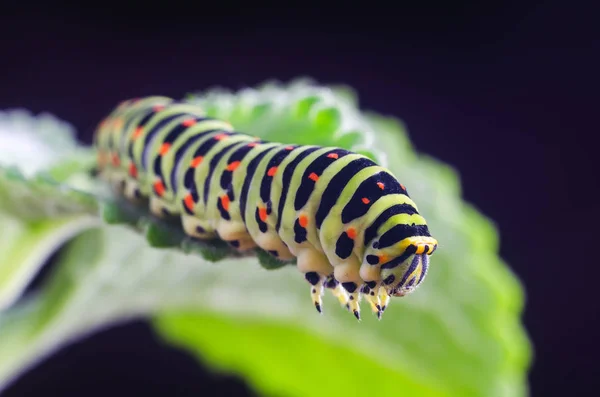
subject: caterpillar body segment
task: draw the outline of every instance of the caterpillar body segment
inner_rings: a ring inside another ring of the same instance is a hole
[[[162,171],[165,155],[172,151],[172,145],[178,136],[192,127],[200,121],[200,130],[208,130],[216,125],[228,128],[226,123],[206,119],[203,109],[183,103],[174,103],[152,115],[143,127],[136,127],[138,134],[136,138],[130,141],[130,149],[128,153],[131,163],[131,167],[135,169],[137,176],[135,180],[141,187],[145,196],[150,196],[150,209],[153,214],[160,217],[172,215],[174,211],[162,197],[166,192],[166,182]]]
[[[259,247],[281,260],[289,260],[295,257],[277,232],[276,227],[278,218],[277,213],[281,196],[277,194],[270,194],[274,191],[282,191],[282,173],[289,161],[293,160],[302,150],[295,150],[296,146],[283,146],[279,145],[265,153],[264,157],[259,161],[254,169],[255,177],[247,180],[251,182],[253,179],[256,183],[245,183],[247,175],[237,175],[233,177],[242,184],[246,184],[248,193],[244,204],[243,221],[254,218],[254,222],[245,222],[249,234]],[[255,205],[246,205],[249,203],[255,203]]]
[[[335,147],[323,147],[267,142],[234,130],[227,122],[206,117],[202,109],[194,105],[158,96],[122,102],[98,127],[95,138],[98,155],[99,175],[108,180],[131,201],[148,207],[155,216],[179,218],[185,233],[197,239],[220,238],[241,252],[258,247],[284,262],[296,258],[298,269],[309,283],[314,306],[321,313],[324,290],[330,290],[343,306],[360,319],[360,302],[364,298],[379,318],[388,305],[391,296],[403,296],[412,292],[422,283],[428,271],[429,257],[437,247],[437,242],[430,234],[426,222],[403,186],[390,171],[365,156]]]
[[[173,103],[171,98],[157,96],[123,101],[101,124],[96,135],[99,162],[101,174],[111,182],[119,192],[140,201],[144,195],[139,190],[138,175],[134,178],[128,178],[128,174],[138,171],[131,161],[131,141],[137,137],[147,121],[153,114],[168,104]]]
[[[160,145],[156,151],[151,153],[149,172],[149,178],[153,186],[161,185],[160,190],[152,189],[152,199],[169,213],[177,215],[181,213],[181,200],[177,200],[177,189],[178,183],[176,175],[177,166],[181,167],[181,163],[186,161],[185,156],[189,147],[196,147],[220,134],[226,131],[231,131],[231,126],[227,123],[217,120],[209,119],[202,117],[194,117],[176,121],[177,124],[164,126],[167,132],[160,140]],[[187,166],[191,165],[193,159],[188,159]],[[180,193],[185,193],[185,189],[180,189]]]
[[[231,218],[231,213],[235,211],[234,205],[235,193],[232,186],[227,186],[227,191],[217,190],[211,190],[211,182],[215,179],[220,177],[220,171],[228,166],[218,167],[222,159],[237,148],[249,144],[252,138],[242,134],[233,133],[213,136],[210,141],[200,147],[196,157],[202,156],[203,160],[197,167],[188,169],[189,193],[183,202],[184,206],[193,199],[194,203],[193,207],[187,207],[187,213],[191,219],[187,222],[195,222],[198,230],[218,235],[222,239],[242,251],[253,247],[252,242],[245,238],[245,227],[238,230],[238,239],[235,238],[235,227],[236,220]],[[217,233],[220,229],[221,234]]]

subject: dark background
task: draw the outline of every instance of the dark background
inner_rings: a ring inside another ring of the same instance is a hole
[[[598,128],[595,117],[598,101],[598,34],[593,28],[595,12],[558,2],[481,3],[453,2],[410,7],[361,2],[359,8],[346,5],[330,8],[322,3],[278,10],[253,4],[212,4],[208,9],[170,2],[138,4],[134,6],[109,5],[97,10],[28,2],[21,7],[6,3],[0,19],[0,109],[22,106],[35,112],[48,111],[74,124],[87,143],[97,122],[121,99],[150,94],[177,96],[217,84],[236,89],[275,77],[285,81],[298,76],[312,76],[322,83],[346,83],[358,90],[362,107],[403,118],[417,149],[456,167],[461,174],[465,198],[497,222],[501,235],[501,254],[523,281],[528,292],[524,322],[534,342],[535,360],[530,376],[532,396],[582,395],[599,387],[597,358],[598,312],[597,296],[598,260],[594,251],[600,210],[595,192],[599,179],[592,159]],[[140,322],[111,329],[68,347],[27,374],[5,393],[7,397],[54,395],[70,396],[124,392],[200,395],[213,389],[243,393],[245,386],[235,379],[209,377],[192,358],[155,340],[147,324]]]

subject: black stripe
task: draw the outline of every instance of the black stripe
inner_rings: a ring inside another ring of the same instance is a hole
[[[244,146],[238,149],[228,157],[227,161],[227,165],[228,164],[238,161],[242,161],[247,154],[253,149],[259,146],[248,146],[247,141]],[[228,170],[224,168],[220,178],[220,185],[222,189],[228,189],[232,183],[232,177],[233,172]]]
[[[381,266],[381,269],[391,269],[396,267],[402,263],[412,255],[416,252],[417,247],[413,245],[409,245],[401,255],[388,262],[387,262]]]
[[[414,257],[409,267],[405,272],[400,282],[398,283],[396,288],[400,288],[406,283],[407,279],[414,271],[419,264],[420,259],[419,256],[414,256]]]
[[[126,132],[131,128],[134,123],[134,121],[139,113],[145,114],[143,113],[146,112],[151,111],[151,109],[143,108],[136,111],[135,111],[130,115],[129,116],[127,120],[124,124],[121,135],[117,138],[119,138],[119,149],[118,147],[119,153],[121,150],[125,139],[126,139]]]
[[[147,165],[151,140],[160,130],[175,119],[182,116],[187,113],[177,113],[167,117],[161,120],[152,128],[148,132],[145,137],[143,150],[142,155],[141,167],[143,170],[147,170]]]
[[[175,127],[165,138],[162,143],[173,143],[178,137],[181,133],[190,128],[196,124],[194,124],[187,126],[182,123],[186,120],[182,120],[182,122]],[[190,117],[190,119],[194,119],[198,123],[205,121],[215,120],[210,118],[196,117]]]
[[[144,127],[152,118],[153,116],[157,114],[157,113],[152,110],[142,118],[136,127],[136,129],[140,127]],[[129,143],[128,153],[129,159],[133,161],[134,156],[133,151],[135,143],[135,140],[131,139]]]
[[[155,174],[156,175],[162,178],[161,163],[162,165],[162,155],[161,157],[160,155],[155,158],[154,163],[153,169]]]
[[[217,207],[219,211],[222,218],[226,220],[230,220],[231,218],[229,212],[224,208],[220,199],[218,199],[217,202]]]
[[[184,187],[189,190],[193,197],[195,202],[197,202],[199,198],[196,184],[194,179],[195,173],[196,168],[189,167],[186,172],[184,176]],[[215,139],[209,139],[197,148],[194,154],[193,158],[200,156],[206,156],[209,151],[220,141]],[[223,132],[223,134],[229,135],[231,134],[227,132]]]
[[[182,201],[181,199],[182,205],[182,206],[185,212],[190,215],[194,215],[194,212],[188,208],[186,204],[185,199],[183,199]]]
[[[279,232],[283,216],[283,209],[287,196],[291,179],[296,168],[301,161],[311,153],[321,148],[314,146],[310,146],[305,150],[298,154],[298,156],[288,164],[285,168],[282,180],[282,189],[278,207],[276,231]]]
[[[303,227],[301,226],[298,218],[295,220],[294,227],[295,243],[300,244],[307,240],[307,230]]]
[[[246,220],[245,215],[245,211],[248,197],[249,188],[254,176],[255,171],[259,164],[262,159],[267,153],[276,148],[276,145],[265,149],[254,158],[250,162],[247,168],[241,192],[240,193],[240,213],[244,224]]]
[[[293,150],[287,150],[285,147],[280,150],[272,157],[267,165],[265,174],[261,182],[260,189],[260,196],[263,202],[270,203],[271,199],[271,193],[272,183],[273,177],[268,176],[268,171],[273,167],[278,167],[281,163]],[[297,146],[294,146],[294,150]]]
[[[419,285],[422,281],[427,273],[429,261],[429,256],[427,255],[422,255],[422,265],[421,274],[418,281],[417,280],[417,285]]]
[[[207,177],[204,182],[204,203],[207,204],[208,202],[208,198],[212,177],[214,173],[216,167],[221,158],[225,155],[236,146],[245,145],[248,143],[246,142],[236,142],[225,147],[215,154],[211,160],[209,166],[209,171]]]
[[[330,180],[325,190],[322,195],[320,204],[316,214],[316,225],[319,229],[332,208],[336,203],[343,189],[352,178],[355,175],[364,168],[377,165],[372,160],[365,158],[360,158],[350,162]]]
[[[173,166],[170,173],[170,178],[167,182],[171,187],[174,193],[177,193],[178,187],[178,183],[176,183],[176,175],[178,170],[181,165],[180,163],[183,159],[185,154],[189,147],[193,145],[196,141],[209,134],[219,131],[218,129],[214,129],[201,132],[187,139],[185,143],[178,149],[175,155],[174,160]]]
[[[338,159],[350,154],[348,151],[340,149],[334,149],[321,155],[308,165],[302,177],[301,183],[296,194],[294,205],[297,212],[306,205],[314,189],[316,182],[308,177],[313,173],[320,177],[326,168]],[[327,157],[331,154],[337,154],[338,158],[333,158]]]
[[[263,233],[265,233],[268,229],[268,225],[260,219],[260,216],[259,207],[256,207],[255,214],[255,220],[259,227],[259,230]]]
[[[397,204],[388,208],[381,213],[377,218],[366,230],[364,236],[364,244],[365,248],[377,235],[377,230],[389,219],[393,216],[399,214],[405,213],[410,215],[419,213],[412,205],[408,204]]]
[[[390,229],[381,236],[379,240],[379,250],[393,245],[407,238],[417,236],[430,236],[427,225],[415,225],[397,224]]]
[[[378,172],[362,182],[356,190],[352,197],[342,211],[342,223],[346,224],[366,214],[373,204],[382,197],[389,194],[407,194],[401,186],[399,182],[390,174],[386,172]],[[384,183],[384,190],[378,187],[377,183]],[[370,201],[366,205],[363,201],[364,197]]]

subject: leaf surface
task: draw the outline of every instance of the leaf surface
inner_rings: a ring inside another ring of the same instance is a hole
[[[238,373],[262,394],[298,396],[349,395],[389,393],[425,396],[520,396],[528,394],[526,378],[532,350],[520,320],[524,298],[520,282],[498,256],[498,236],[493,224],[460,198],[460,181],[456,171],[434,159],[415,153],[404,126],[396,119],[359,111],[355,94],[347,87],[322,88],[303,80],[284,85],[273,83],[235,93],[219,89],[189,96],[189,100],[203,105],[210,115],[230,120],[238,130],[280,142],[334,145],[369,154],[397,175],[419,207],[439,243],[427,279],[415,294],[394,300],[380,322],[366,312],[359,323],[330,296],[325,296],[324,315],[317,314],[310,300],[308,285],[293,265],[270,270],[253,257],[244,258],[220,257],[216,262],[175,245],[165,249],[149,246],[148,239],[161,244],[167,226],[157,223],[151,238],[128,225],[102,224],[79,235],[68,246],[45,289],[0,315],[0,385],[4,385],[33,363],[67,343],[99,328],[140,316],[153,317],[157,332],[164,340],[190,351],[217,370]],[[100,197],[83,174],[74,172],[63,177],[49,197],[60,191],[70,193],[59,202],[79,216],[89,216],[91,207],[77,204],[82,197]],[[97,202],[105,219],[123,220],[119,205],[113,218],[107,216],[105,201]],[[6,194],[1,209],[15,205],[14,195]],[[20,222],[31,222],[26,216],[19,215]],[[26,178],[25,185],[30,186],[34,180]]]

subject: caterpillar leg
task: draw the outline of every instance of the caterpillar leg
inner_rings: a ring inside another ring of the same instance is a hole
[[[379,297],[381,304],[381,314],[383,313],[388,306],[389,305],[390,297],[385,288],[381,287],[380,289],[379,287]]]
[[[348,295],[348,304],[350,310],[359,321],[360,319],[360,307],[359,303],[361,295],[360,292],[363,281],[360,275],[360,261],[355,256],[351,256],[344,262],[336,265],[334,271],[334,276],[339,282]]]
[[[379,294],[380,286],[374,281],[364,283],[361,289],[361,292],[365,299],[369,304],[373,312],[377,315],[378,319],[380,319],[383,312],[382,309],[381,302]]]
[[[324,283],[324,287],[331,290],[332,295],[338,299],[341,305],[345,307],[348,310],[350,310],[349,299],[347,294],[335,278],[333,273],[330,273],[325,279]]]
[[[186,234],[190,236],[205,240],[217,237],[215,232],[206,221],[204,221],[194,216],[186,214],[182,214],[181,219],[183,228]]]
[[[337,298],[341,305],[345,307],[348,311],[352,311],[350,304],[350,299],[348,294],[346,290],[338,283],[334,289],[332,290],[332,294]]]
[[[304,274],[307,281],[311,284],[311,297],[315,306],[316,310],[320,313],[322,313],[322,299],[324,287],[325,276],[320,275],[316,272],[309,272]]]
[[[366,281],[362,288],[364,297],[370,304],[372,311],[376,313],[378,318],[380,319],[383,312],[383,305],[381,300],[382,294],[385,294],[385,289],[381,287],[381,283],[375,280],[380,280],[380,266],[367,263],[363,263],[360,268],[360,275],[363,280],[373,280],[371,281]]]
[[[341,305],[347,309],[348,311],[352,311],[350,303],[350,295],[335,278],[333,273],[326,277],[324,284],[325,288],[330,289],[333,296],[337,298]]]
[[[304,273],[306,279],[311,285],[311,297],[317,311],[322,312],[322,297],[324,289],[323,289],[326,276],[332,273],[333,269],[326,256],[313,248],[302,248],[297,257],[297,265],[300,271]]]

